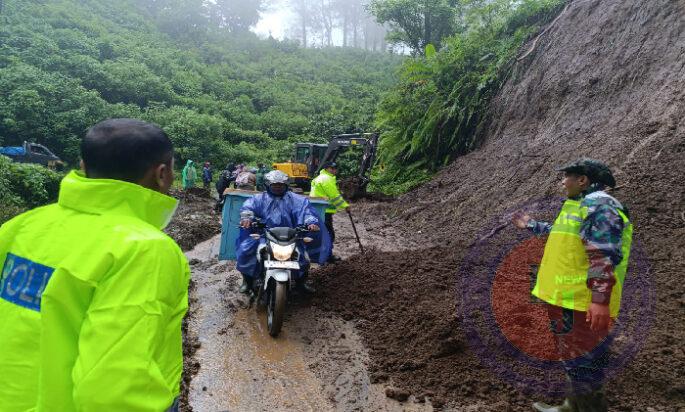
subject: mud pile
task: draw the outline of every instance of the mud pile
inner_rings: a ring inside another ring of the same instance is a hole
[[[403,229],[408,236],[426,246],[412,253],[378,254],[366,258],[358,257],[321,271],[316,280],[321,294],[321,305],[357,321],[371,350],[377,379],[388,379],[418,396],[429,395],[455,405],[504,402],[491,408],[528,410],[530,400],[493,373],[493,364],[477,354],[466,332],[489,319],[472,319],[470,309],[479,305],[471,300],[486,298],[488,305],[497,300],[490,295],[507,296],[506,285],[517,291],[521,283],[499,283],[499,293],[492,283],[493,272],[521,280],[521,269],[509,276],[502,265],[514,244],[528,238],[507,224],[513,211],[522,208],[549,220],[559,208],[559,177],[553,168],[583,155],[606,161],[614,171],[620,188],[612,194],[629,207],[634,224],[637,249],[630,273],[648,272],[649,278],[634,293],[656,299],[654,315],[640,312],[620,320],[630,322],[642,316],[652,320],[650,333],[637,357],[606,385],[611,406],[619,410],[677,410],[685,407],[685,354],[682,349],[685,294],[682,278],[685,261],[685,190],[682,178],[685,162],[685,10],[674,1],[588,0],[572,2],[553,27],[537,42],[535,50],[517,65],[491,107],[489,119],[481,130],[484,143],[479,150],[455,161],[426,185],[390,203],[379,205],[363,218]],[[511,317],[498,320],[512,334],[505,337],[526,345],[518,327],[535,321],[535,316],[512,323]],[[505,346],[495,334],[484,338],[483,346]],[[619,339],[617,346],[642,332],[638,327]],[[531,244],[526,256],[539,256],[541,245]],[[564,378],[560,371],[547,376],[551,381]],[[469,285],[476,285],[471,299]]]
[[[187,251],[193,248],[197,244],[221,232],[220,216],[212,211],[216,200],[211,198],[208,191],[200,188],[195,188],[188,192],[174,191],[170,194],[179,200],[179,206],[171,222],[164,231],[170,236],[179,244],[183,251]]]

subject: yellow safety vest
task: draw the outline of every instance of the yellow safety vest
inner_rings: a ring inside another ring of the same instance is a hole
[[[337,180],[335,176],[324,169],[321,172],[319,176],[312,181],[310,195],[312,197],[320,197],[325,198],[330,202],[330,207],[326,209],[326,213],[333,214],[350,206],[344,199],[337,187]]]
[[[580,234],[581,225],[587,216],[587,207],[581,207],[581,201],[569,199],[563,205],[561,211],[555,220],[545,247],[543,258],[537,275],[537,279],[532,294],[546,302],[556,306],[579,311],[587,311],[591,302],[591,291],[587,285],[587,274],[589,267],[589,260],[583,243]],[[617,209],[624,223],[624,227],[622,235],[622,245],[623,257],[619,265],[614,268],[616,282],[612,290],[610,304],[610,317],[616,317],[619,312],[622,292],[632,240],[633,227],[623,210]]]

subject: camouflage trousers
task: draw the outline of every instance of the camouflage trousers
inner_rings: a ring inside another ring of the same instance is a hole
[[[605,370],[609,362],[609,350],[611,343],[611,339],[608,328],[600,331],[591,331],[589,322],[586,322],[586,312],[582,312],[546,304],[551,329],[555,337],[556,348],[570,383],[572,394],[583,395],[601,389],[605,378]]]

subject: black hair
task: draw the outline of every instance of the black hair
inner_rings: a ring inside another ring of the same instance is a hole
[[[157,126],[140,120],[122,118],[105,120],[91,127],[81,143],[81,154],[85,167],[86,175],[91,178],[104,178],[120,180],[136,183],[140,181],[151,168],[163,163],[170,164],[173,157],[173,144],[165,132]]]

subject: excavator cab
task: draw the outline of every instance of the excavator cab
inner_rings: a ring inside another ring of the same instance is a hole
[[[318,175],[323,164],[335,161],[344,150],[350,147],[361,147],[363,151],[358,174],[353,177],[349,190],[348,196],[354,198],[363,195],[369,182],[369,175],[375,159],[379,135],[375,133],[366,133],[362,134],[348,134],[333,136],[328,144],[302,143],[296,143],[294,155],[290,162],[280,163],[274,163],[273,168],[284,172],[290,177],[292,185],[304,191],[309,191],[311,187],[311,180]]]
[[[317,171],[319,166],[322,162],[328,148],[328,144],[300,143],[296,144],[295,163],[306,164],[308,176],[313,176]]]

